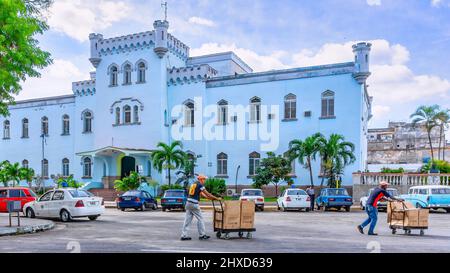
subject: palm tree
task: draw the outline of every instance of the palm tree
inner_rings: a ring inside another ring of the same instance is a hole
[[[450,122],[450,109],[445,109],[447,110],[442,110],[437,113],[435,117],[436,118],[437,126],[439,126],[440,132],[439,139],[438,158],[439,159],[441,159],[441,154],[442,142],[445,131],[448,129]],[[444,147],[442,155],[442,159],[444,159],[445,155],[445,144],[444,142]]]
[[[10,164],[9,161],[4,161],[0,162],[0,182],[2,182],[3,186],[6,187],[8,186],[8,182],[11,180],[9,174],[7,170],[7,168]]]
[[[431,134],[432,130],[437,126],[438,126],[436,118],[437,113],[439,112],[440,108],[438,105],[434,105],[430,106],[421,106],[409,117],[413,119],[411,123],[415,126],[418,124],[422,124],[425,126],[428,136],[429,143],[431,151],[432,163],[434,160],[434,152],[432,143]]]
[[[10,164],[6,166],[6,171],[9,176],[10,180],[14,181],[13,182],[13,187],[16,186],[16,183],[19,184],[22,177],[21,173],[21,169],[22,169],[19,164],[20,163],[13,163],[15,164]]]
[[[143,179],[137,172],[131,172],[129,176],[124,178],[120,180],[116,180],[114,183],[114,187],[117,191],[121,192],[125,192],[131,190],[135,190],[139,188]]]
[[[342,175],[343,171],[345,167],[355,162],[356,159],[354,153],[355,147],[353,143],[345,141],[344,136],[337,134],[331,134],[329,139],[323,138],[318,138],[319,146],[319,153],[322,160],[322,164],[324,169],[324,175],[322,176],[322,180],[320,188],[324,187],[323,186],[324,178],[327,177],[329,178],[329,183],[332,184],[335,182],[336,177]]]
[[[31,189],[32,185],[33,177],[34,179],[35,174],[34,170],[31,168],[21,168],[20,171],[20,175],[21,179],[22,179],[26,181],[30,189]]]
[[[300,140],[294,140],[290,142],[289,147],[289,158],[292,162],[292,160],[298,159],[299,163],[305,167],[309,169],[311,186],[314,187],[313,175],[312,170],[312,160],[315,160],[317,155],[319,151],[319,147],[320,139],[324,138],[322,134],[317,133],[312,136],[307,137],[304,141]]]
[[[171,185],[171,170],[179,168],[185,166],[186,155],[184,151],[182,151],[182,143],[179,141],[175,141],[170,145],[161,142],[156,146],[161,149],[152,152],[151,157],[153,164],[154,168],[161,174],[164,169],[168,170],[168,174],[169,186]]]

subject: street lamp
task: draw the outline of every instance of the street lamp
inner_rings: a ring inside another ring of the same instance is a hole
[[[238,178],[238,174],[241,166],[239,164],[236,171],[235,184],[235,190],[237,195],[238,191],[238,187],[237,182]]]
[[[45,152],[46,137],[45,133],[43,133],[41,134],[42,142],[42,152],[41,169],[41,175],[43,179],[41,187],[43,186],[43,187],[45,191],[45,184],[44,175],[43,170],[44,172],[44,166]]]

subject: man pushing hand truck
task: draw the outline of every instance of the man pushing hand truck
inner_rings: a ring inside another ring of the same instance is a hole
[[[207,240],[211,237],[206,235],[205,229],[205,225],[203,219],[202,214],[199,203],[201,196],[210,200],[215,200],[219,201],[221,198],[216,197],[208,192],[204,186],[205,182],[207,178],[205,175],[198,175],[197,181],[192,184],[189,189],[188,196],[185,209],[186,209],[186,214],[184,224],[182,229],[182,233],[181,240],[184,241],[191,240],[192,238],[188,236],[188,230],[191,223],[194,217],[197,219],[197,224],[199,235],[199,240]]]

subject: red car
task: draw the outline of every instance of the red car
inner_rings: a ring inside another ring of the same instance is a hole
[[[30,189],[25,187],[12,187],[4,188],[0,187],[0,213],[8,212],[7,206],[8,202],[9,201],[21,201],[21,205],[22,209],[23,207],[26,203],[34,201],[37,199],[37,195]]]

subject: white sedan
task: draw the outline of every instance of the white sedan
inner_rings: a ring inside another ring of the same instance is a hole
[[[277,200],[278,205],[278,209],[283,211],[290,210],[301,210],[310,211],[310,206],[311,204],[309,195],[304,190],[300,189],[286,189],[280,196]]]
[[[87,217],[94,222],[103,212],[104,214],[103,198],[94,196],[93,194],[87,191],[83,190],[68,188],[64,188],[62,189],[55,189],[47,192],[36,201],[30,202],[24,206],[23,211],[28,218],[33,218],[37,217],[42,218],[59,218],[62,222],[67,222],[75,218]]]

